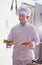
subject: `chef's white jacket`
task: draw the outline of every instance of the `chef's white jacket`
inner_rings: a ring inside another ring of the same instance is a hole
[[[14,41],[13,52],[13,59],[16,60],[31,60],[35,59],[34,53],[34,49],[36,45],[38,45],[40,41],[38,33],[33,25],[29,23],[26,23],[23,27],[23,24],[22,26],[20,22],[19,24],[18,24],[12,28],[9,34],[8,39],[10,40],[14,40],[15,42]],[[24,42],[22,41],[28,41],[26,42],[31,41],[32,43],[32,45],[30,46],[25,46],[27,47],[23,46],[22,45],[21,47],[20,42]]]

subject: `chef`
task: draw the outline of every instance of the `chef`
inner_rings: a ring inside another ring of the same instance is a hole
[[[13,65],[25,65],[30,62],[33,62],[31,61],[35,59],[34,51],[34,47],[35,49],[36,45],[38,45],[40,41],[38,33],[35,27],[33,26],[35,25],[33,25],[28,22],[28,18],[30,17],[31,13],[30,9],[24,6],[20,6],[17,10],[16,13],[18,17],[19,21],[19,24],[18,24],[13,27],[12,28],[10,31],[9,35],[8,36],[9,41],[10,40],[14,40],[13,46],[14,44],[13,49],[13,56],[12,57],[13,61]]]

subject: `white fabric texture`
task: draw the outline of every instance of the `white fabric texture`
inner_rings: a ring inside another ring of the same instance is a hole
[[[27,23],[23,26],[22,27],[21,23],[17,24],[16,26],[12,28],[9,34],[8,39],[16,41],[14,42],[13,53],[13,59],[16,60],[28,60],[29,58],[30,61],[34,59],[35,59],[34,52],[34,50],[32,49],[34,49],[36,45],[38,45],[40,41],[39,36],[36,30],[35,29],[35,28],[32,24],[28,23]],[[24,42],[22,41],[28,41],[26,42],[31,41],[32,43],[32,44],[29,48],[28,46],[26,47],[20,46],[20,42]]]
[[[13,60],[13,65],[28,65],[26,64],[31,63],[31,61],[29,60]]]

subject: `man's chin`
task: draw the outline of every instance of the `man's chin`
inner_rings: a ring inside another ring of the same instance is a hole
[[[22,26],[26,25],[24,24],[26,23],[21,23]]]

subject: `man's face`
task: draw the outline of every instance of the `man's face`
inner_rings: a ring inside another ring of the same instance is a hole
[[[19,15],[19,19],[21,24],[23,25],[27,22],[28,18],[28,16],[23,13],[22,13],[20,14]]]

